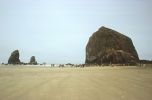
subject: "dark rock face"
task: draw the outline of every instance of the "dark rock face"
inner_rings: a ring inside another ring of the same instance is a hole
[[[128,64],[132,65],[137,64],[139,60],[138,55],[133,44],[131,39],[128,37],[118,32],[111,29],[105,27],[101,27],[100,29],[91,36],[88,43],[86,47],[86,59],[85,63],[88,64],[122,64]]]
[[[37,63],[36,58],[35,60],[35,56],[32,56],[30,60],[30,64],[36,65]]]
[[[16,50],[12,52],[10,58],[9,56],[8,64],[20,64],[19,53],[19,52],[20,51]]]

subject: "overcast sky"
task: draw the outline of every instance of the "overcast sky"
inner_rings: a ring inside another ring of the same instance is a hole
[[[18,49],[20,52],[20,59],[24,62],[28,62],[31,56],[36,56],[37,61],[41,63],[43,62],[52,63],[84,63],[85,59],[85,47],[87,43],[90,36],[102,26],[107,26],[105,27],[111,28],[128,36],[132,39],[138,53],[140,59],[152,59],[152,0],[0,0],[0,62],[7,62],[10,55],[13,50]]]

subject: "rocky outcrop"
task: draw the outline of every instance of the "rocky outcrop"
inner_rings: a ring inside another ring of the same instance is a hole
[[[139,60],[138,55],[134,46],[131,39],[128,37],[118,32],[111,29],[105,27],[101,27],[100,29],[91,36],[88,43],[86,47],[86,59],[85,63],[88,64],[122,64],[128,64],[132,65],[137,64]]]
[[[8,64],[20,64],[19,53],[19,52],[20,51],[16,50],[12,52],[10,58],[9,56]]]
[[[37,60],[36,62],[35,56],[32,56],[30,60],[29,64],[36,65],[37,64]]]

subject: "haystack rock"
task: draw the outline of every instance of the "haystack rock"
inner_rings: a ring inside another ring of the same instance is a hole
[[[32,56],[30,60],[30,64],[36,65],[37,63],[36,58],[35,60],[35,56]]]
[[[86,59],[85,63],[88,64],[100,64],[98,65],[105,64],[126,64],[133,65],[137,64],[139,60],[138,55],[134,46],[131,39],[128,37],[118,32],[111,29],[105,27],[101,27],[98,31],[93,34],[89,39],[89,41],[86,47]]]
[[[9,56],[8,64],[20,64],[19,53],[19,52],[20,51],[16,50],[12,52],[10,58]]]

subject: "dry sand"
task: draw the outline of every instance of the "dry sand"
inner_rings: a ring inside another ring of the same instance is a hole
[[[44,68],[39,66],[35,67],[19,66],[1,66],[0,69],[0,100],[152,100],[152,68],[148,68],[126,67],[99,67],[79,68],[52,68],[46,67]]]

